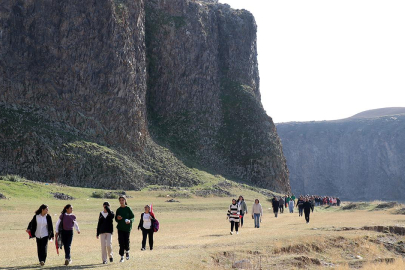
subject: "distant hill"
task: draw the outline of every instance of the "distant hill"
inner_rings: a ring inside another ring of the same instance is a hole
[[[371,118],[387,116],[401,114],[405,114],[405,107],[391,107],[387,108],[383,108],[365,111],[357,114],[349,118],[350,119],[367,118]]]
[[[332,121],[310,122],[294,122],[277,124],[277,131],[282,141],[284,153],[290,173],[291,188],[294,193],[312,193],[322,195],[337,195],[344,199],[357,200],[372,200],[376,199],[393,200],[403,200],[405,190],[405,108],[386,108],[363,112],[347,119]]]

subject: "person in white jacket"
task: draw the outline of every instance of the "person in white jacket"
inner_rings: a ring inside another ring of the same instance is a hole
[[[259,228],[260,226],[261,218],[263,214],[262,206],[261,205],[259,201],[259,199],[255,199],[255,203],[253,204],[252,211],[252,217],[254,220],[255,228]]]

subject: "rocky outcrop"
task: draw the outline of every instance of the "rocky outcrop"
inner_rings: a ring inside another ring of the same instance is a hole
[[[19,174],[34,180],[59,182],[81,186],[126,188],[137,189],[147,184],[192,185],[200,182],[188,167],[193,166],[280,191],[289,191],[288,173],[275,126],[263,109],[260,100],[256,45],[256,26],[253,16],[246,11],[235,10],[214,0],[208,1],[175,0],[171,1],[144,0],[52,1],[0,1],[0,173]]]
[[[405,119],[405,114],[379,116],[371,118],[352,118],[336,121],[310,122],[298,123],[294,122],[277,124],[277,129],[280,136],[290,172],[292,190],[296,193],[327,195],[336,195],[344,199],[357,200],[372,200],[376,199],[389,200],[403,200],[403,195],[405,191],[405,178],[403,173],[405,169]]]
[[[181,159],[198,164],[208,169],[265,187],[284,192],[289,190],[288,179],[288,172],[278,136],[272,119],[267,116],[261,104],[260,98],[256,43],[256,24],[252,14],[244,10],[233,10],[228,5],[206,4],[196,1],[172,0],[174,1],[152,0],[146,3],[146,37],[148,68],[148,86],[147,99],[149,120],[153,137],[174,151]]]

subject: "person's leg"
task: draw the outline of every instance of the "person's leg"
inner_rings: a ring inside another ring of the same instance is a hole
[[[233,232],[234,224],[236,222],[232,221],[230,222],[231,224],[231,232]]]
[[[73,237],[73,230],[64,230],[62,234],[62,239],[63,245],[65,252],[65,258],[66,260],[70,260],[71,258],[71,245]]]
[[[254,217],[254,223],[256,229],[258,226],[257,214],[255,212]]]
[[[124,232],[119,230],[118,229],[118,234],[119,250],[119,254],[121,257],[124,256],[124,251],[125,247],[124,240]]]
[[[149,241],[149,245],[151,251],[153,248],[153,236],[154,232],[152,227],[149,231],[148,235]]]
[[[41,262],[42,256],[42,251],[41,242],[40,240],[42,239],[36,238],[37,251],[38,261]]]
[[[101,246],[102,256],[102,260],[103,262],[107,261],[107,251],[106,253],[107,242],[106,244],[107,240],[106,233],[103,233],[99,235]]]
[[[109,258],[113,258],[112,240],[112,234],[110,233],[105,233],[106,237],[106,243],[107,253]]]
[[[125,237],[126,235],[125,240],[126,240],[125,245],[125,249],[127,253],[127,257],[130,250],[130,232],[125,232]]]
[[[48,239],[49,241],[48,237],[44,237],[43,239],[42,237],[43,243],[42,242],[43,246],[43,260],[41,260],[45,263],[46,261],[47,255]]]
[[[146,229],[142,228],[142,249],[145,249],[146,245],[147,231]]]
[[[235,228],[236,232],[238,232],[239,222],[235,222]]]
[[[241,218],[241,224],[240,224],[242,228],[243,224],[244,215],[242,213]]]

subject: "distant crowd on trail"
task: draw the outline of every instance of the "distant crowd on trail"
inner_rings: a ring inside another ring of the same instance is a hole
[[[73,207],[70,203],[64,207],[54,229],[51,216],[48,214],[49,208],[43,203],[35,213],[26,231],[29,235],[29,239],[34,238],[36,239],[39,264],[44,267],[47,256],[48,240],[52,242],[55,238],[55,245],[58,256],[60,249],[64,248],[65,254],[65,266],[72,264],[71,253],[71,248],[73,237],[73,228],[80,234],[79,226],[76,217],[73,213]],[[100,238],[102,263],[113,262],[112,240],[113,228],[113,221],[117,222],[117,228],[120,262],[124,262],[124,253],[126,260],[130,260],[130,233],[132,229],[132,225],[135,221],[135,216],[132,210],[127,204],[127,200],[124,194],[119,197],[120,208],[119,206],[115,213],[111,211],[109,202],[104,202],[102,211],[99,212],[96,233],[97,240]],[[153,251],[153,234],[159,230],[159,223],[154,214],[152,205],[145,205],[144,211],[141,215],[137,229],[142,231],[142,244],[141,251],[145,251],[147,237],[149,241],[149,249]]]
[[[276,218],[278,217],[278,213],[284,213],[284,208],[288,209],[290,213],[294,213],[294,208],[298,208],[299,217],[305,216],[306,223],[309,223],[310,217],[310,213],[314,211],[315,206],[322,206],[326,205],[331,206],[340,206],[341,200],[337,197],[310,195],[305,196],[301,195],[297,199],[293,193],[292,195],[278,196],[280,197],[274,196],[271,200],[273,212]],[[237,200],[232,198],[232,203],[229,207],[227,214],[227,218],[231,224],[231,229],[230,234],[233,235],[234,227],[237,235],[239,232],[239,227],[243,227],[244,218],[245,214],[248,214],[248,209],[243,196],[241,195]],[[254,219],[254,227],[259,229],[263,214],[263,209],[258,199],[255,199],[252,209],[252,219]]]

